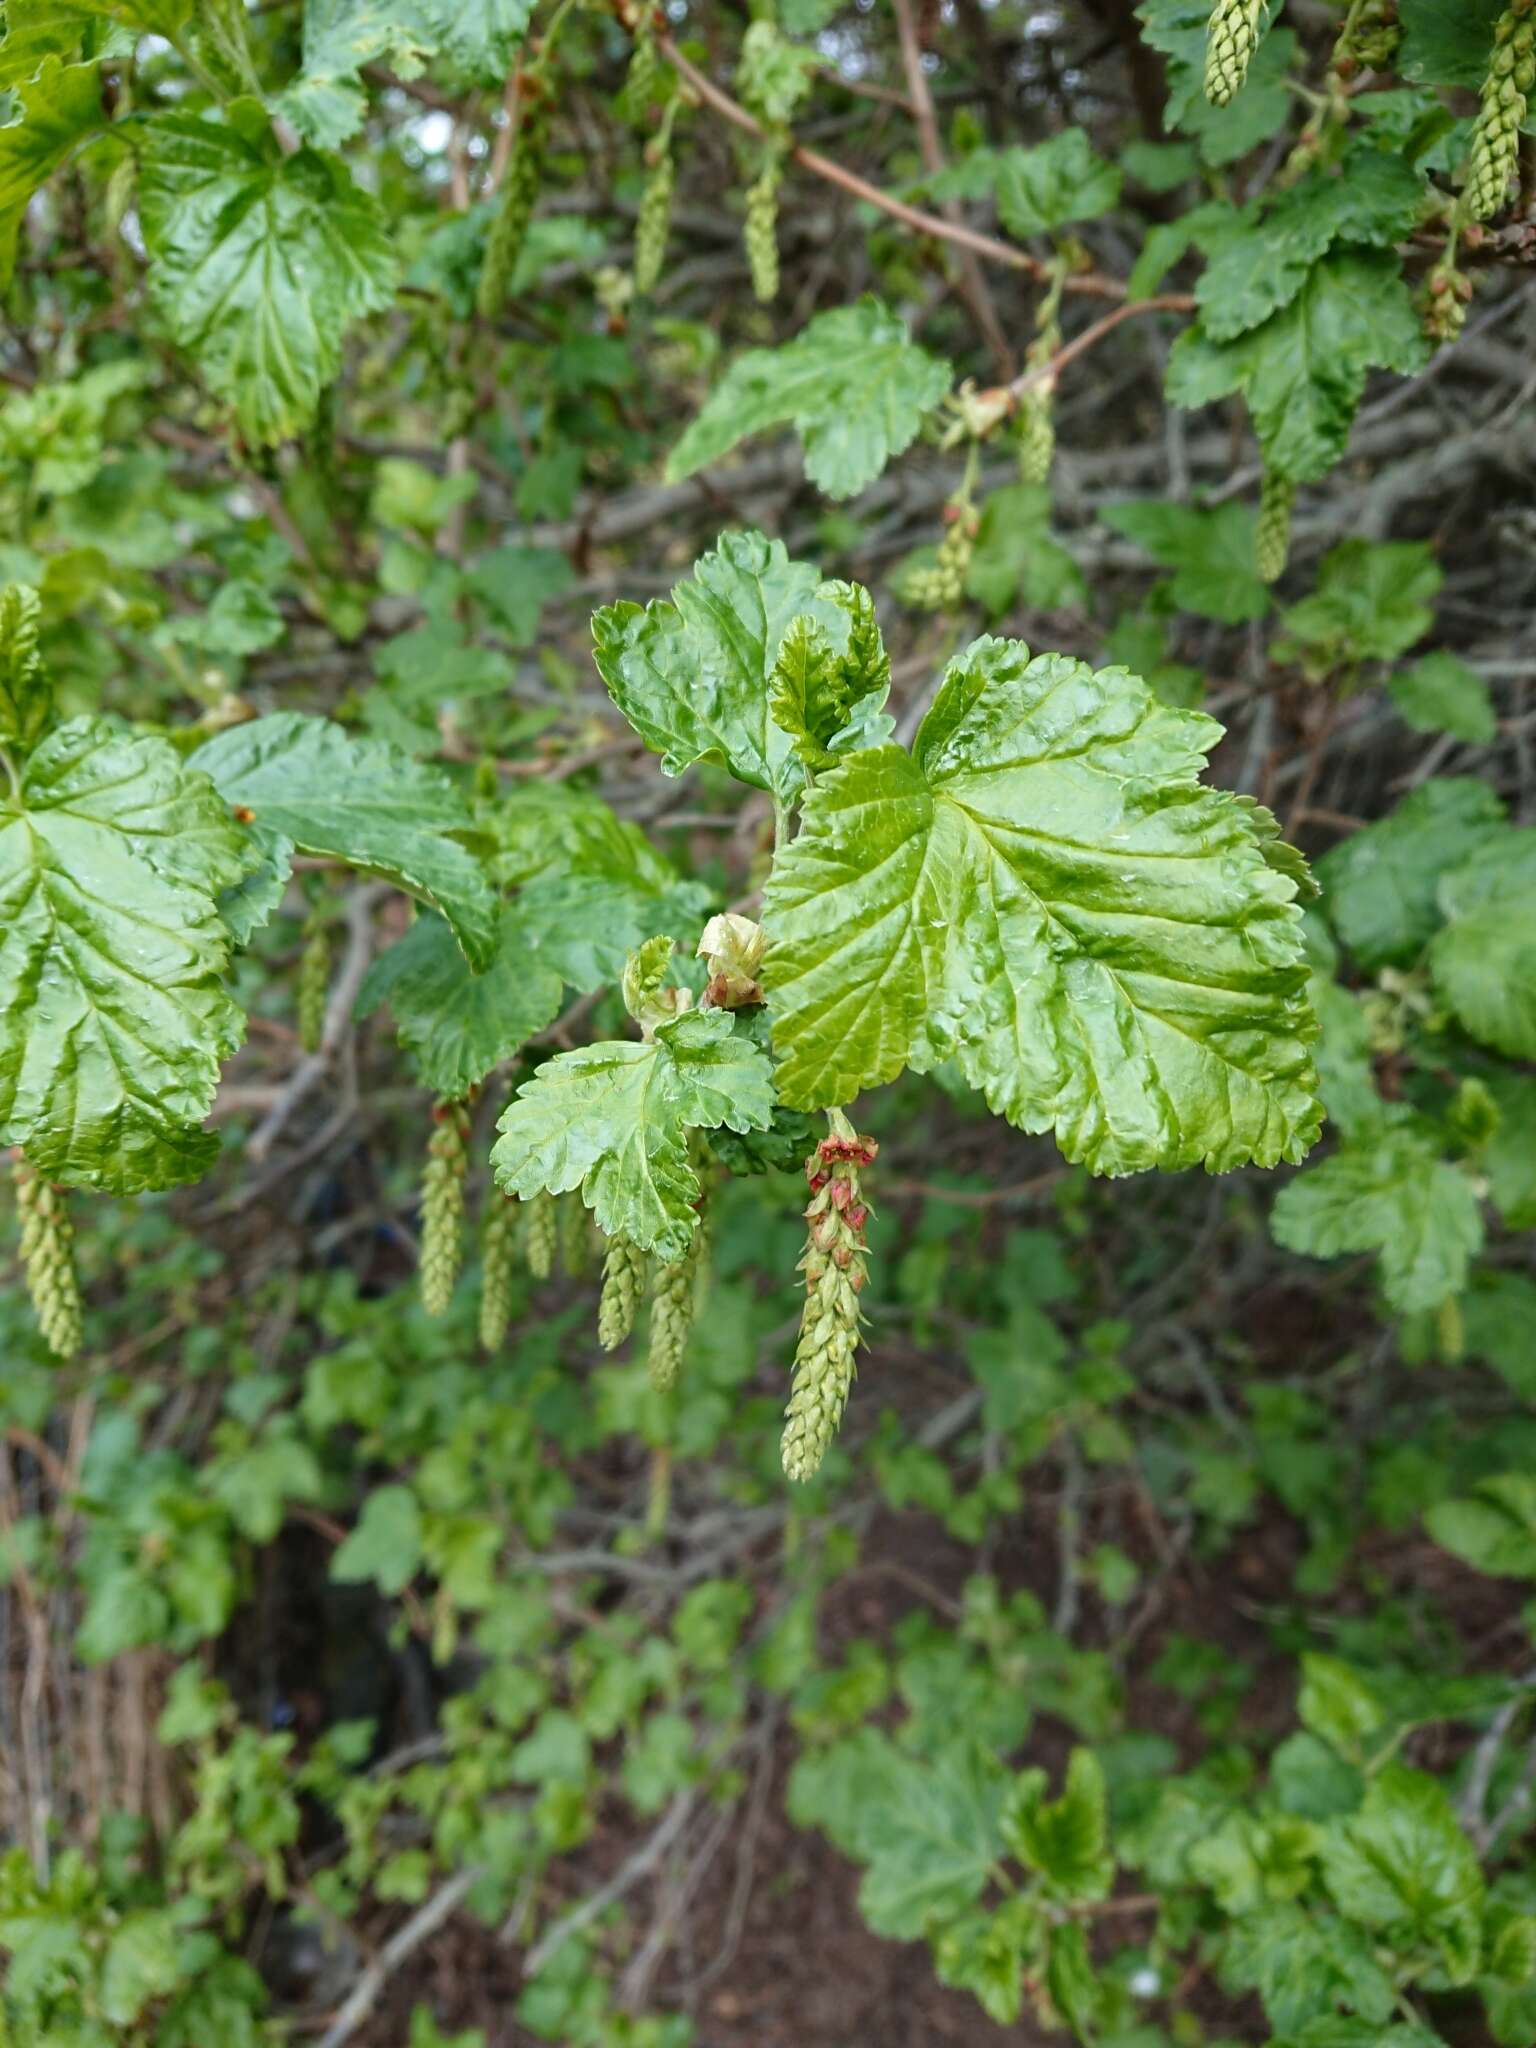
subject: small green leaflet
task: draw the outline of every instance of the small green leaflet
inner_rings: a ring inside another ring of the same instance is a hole
[[[1491,1576],[1536,1578],[1536,1480],[1526,1472],[1489,1476],[1479,1481],[1473,1496],[1436,1502],[1425,1514],[1425,1524],[1434,1540],[1479,1571]]]
[[[558,1055],[541,1066],[502,1115],[492,1161],[498,1184],[509,1194],[563,1193],[578,1187],[602,1229],[671,1260],[682,1256],[694,1235],[700,1183],[688,1160],[687,1131],[725,1126],[739,1133],[767,1128],[773,1109],[771,1070],[766,1056],[735,1030],[729,1011],[691,1011],[657,1027],[653,1040],[600,1042]]]
[[[1087,586],[1072,553],[1051,535],[1051,496],[1047,487],[1020,482],[988,492],[966,575],[966,591],[995,618],[1010,608],[1017,596],[1032,609],[1086,604]]]
[[[995,159],[998,214],[1009,234],[1022,239],[1047,233],[1070,223],[1094,219],[1116,205],[1122,181],[1120,170],[1096,155],[1083,128],[1071,127],[1030,148],[1013,147],[999,153]]]
[[[593,614],[594,659],[615,703],[648,745],[662,756],[663,771],[675,775],[699,759],[719,758],[743,782],[789,795],[803,780],[791,737],[770,712],[770,687],[782,640],[791,624],[802,613],[825,632],[859,716],[872,716],[884,702],[889,672],[867,595],[849,585],[823,584],[815,568],[789,559],[781,541],[750,532],[722,535],[715,550],[697,561],[691,578],[675,587],[669,600],[654,600],[644,608],[622,601]]]
[[[396,1597],[413,1578],[422,1560],[421,1512],[415,1495],[406,1485],[388,1484],[369,1490],[356,1525],[331,1559],[330,1576],[340,1584],[373,1582],[387,1596]]]
[[[1102,1765],[1091,1750],[1078,1748],[1071,1753],[1062,1794],[1054,1802],[1046,1797],[1048,1781],[1045,1772],[1035,1767],[1021,1772],[1012,1789],[1001,1820],[1007,1847],[1024,1865],[1042,1874],[1051,1890],[1061,1897],[1077,1900],[1103,1899],[1112,1887],[1115,1865],[1108,1843],[1107,1790]]]
[[[734,81],[739,98],[772,129],[781,129],[791,120],[812,86],[819,64],[817,52],[795,46],[782,35],[769,17],[754,19],[743,39]]]
[[[1443,732],[1472,745],[1491,745],[1497,733],[1497,718],[1489,686],[1480,674],[1448,650],[1431,652],[1389,680],[1388,690],[1397,711],[1411,729],[1421,732]]]
[[[1286,1249],[1321,1258],[1371,1251],[1379,1254],[1384,1298],[1400,1314],[1433,1309],[1465,1287],[1470,1259],[1482,1248],[1483,1225],[1476,1191],[1465,1173],[1441,1157],[1433,1135],[1408,1122],[1358,1132],[1334,1156],[1310,1167],[1280,1192],[1271,1215],[1274,1240]]]
[[[1159,564],[1175,572],[1170,593],[1178,607],[1230,625],[1264,617],[1270,607],[1270,593],[1255,571],[1255,514],[1251,508],[1233,502],[1210,510],[1156,500],[1141,500],[1107,505],[1100,515],[1108,525],[1141,547]]]
[[[773,723],[789,736],[797,756],[808,768],[826,765],[835,758],[840,742],[867,743],[872,699],[876,716],[889,691],[890,665],[869,593],[859,585],[824,584],[817,595],[848,613],[841,648],[820,621],[809,613],[797,614],[784,634],[768,684],[769,710]]]
[[[1438,778],[1405,796],[1391,815],[1350,836],[1322,857],[1317,870],[1329,919],[1362,968],[1373,973],[1385,965],[1410,966],[1441,923],[1436,894],[1441,877],[1502,831],[1503,806],[1492,788],[1475,778]]]
[[[208,774],[230,804],[250,813],[273,858],[284,866],[292,848],[333,857],[381,875],[444,913],[472,966],[484,966],[496,948],[496,897],[481,862],[459,841],[475,832],[468,809],[445,775],[379,740],[353,738],[332,722],[295,713],[280,713],[227,729],[196,750],[191,763]]]
[[[403,78],[416,75],[425,59],[443,54],[481,84],[504,81],[533,11],[534,0],[343,0],[306,0],[303,29],[303,69],[277,100],[277,107],[310,142],[331,148],[352,136],[361,124],[367,103],[357,75],[366,64],[387,60]]]
[[[377,201],[357,188],[341,161],[308,148],[283,157],[262,111],[251,101],[237,101],[223,125],[193,114],[154,115],[137,133],[142,162],[139,199],[152,295],[176,343],[193,354],[212,391],[231,405],[243,435],[257,445],[279,441],[309,424],[322,391],[339,369],[342,339],[351,322],[391,304],[397,269],[394,247]]]
[[[1207,30],[1211,14],[1210,0],[1142,0],[1135,12],[1143,24],[1146,43],[1169,58],[1168,119],[1196,138],[1203,159],[1215,168],[1233,163],[1279,131],[1286,123],[1293,107],[1287,76],[1296,45],[1292,32],[1270,27],[1254,53],[1243,86],[1229,105],[1219,109],[1206,98],[1203,83]]]
[[[37,739],[47,721],[52,703],[52,689],[42,670],[38,650],[40,600],[36,590],[26,585],[13,584],[0,591],[0,745],[27,748]]]
[[[1388,252],[1338,248],[1313,266],[1295,298],[1259,326],[1229,342],[1216,341],[1199,321],[1178,339],[1170,356],[1166,387],[1169,398],[1179,406],[1196,407],[1239,391],[1245,395],[1261,447],[1274,469],[1297,481],[1316,481],[1342,457],[1370,367],[1384,367],[1410,375],[1427,361],[1428,347],[1396,257]]]
[[[1444,577],[1427,544],[1416,542],[1375,543],[1354,537],[1332,548],[1319,566],[1317,588],[1312,596],[1289,608],[1282,617],[1287,637],[1275,645],[1281,660],[1298,659],[1320,672],[1370,660],[1392,660],[1409,649],[1433,625],[1433,603]]]
[[[736,360],[672,452],[665,471],[669,481],[680,481],[720,458],[747,436],[792,423],[802,440],[807,476],[833,499],[855,496],[913,441],[924,417],[950,389],[951,367],[910,341],[904,322],[867,294],[853,305],[819,314],[793,341],[777,349],[754,349]]]
[[[981,1896],[1002,1846],[999,1821],[1008,1781],[992,1754],[976,1741],[961,1736],[938,1747],[927,1758],[905,1757],[883,1736],[877,1752],[886,1762],[882,1795],[863,1819],[857,1853],[868,1865],[859,1890],[859,1909],[873,1931],[892,1939],[920,1937],[934,1921],[949,1917]]]
[[[1368,2048],[1386,2048],[1391,2034],[1386,2025],[1397,2003],[1392,1981],[1377,1961],[1367,1932],[1312,1903],[1305,1907],[1285,1900],[1266,1899],[1260,1909],[1234,1921],[1222,1939],[1220,1977],[1228,1990],[1257,1990],[1278,2037],[1268,2048],[1296,2048],[1310,2022],[1328,2027],[1340,2024],[1334,2017],[1342,2005],[1369,2022]]]
[[[44,56],[34,79],[9,87],[21,111],[17,119],[0,128],[0,284],[8,282],[13,262],[16,232],[24,209],[36,190],[84,138],[104,125],[99,72],[96,63],[66,64],[57,56]]]
[[[1489,839],[1441,881],[1438,900],[1447,923],[1430,944],[1429,962],[1436,986],[1449,1002],[1463,1028],[1482,1043],[1515,1059],[1536,1059],[1536,827],[1507,830]]]
[[[1209,718],[1160,706],[1140,678],[988,637],[953,660],[909,756],[892,744],[858,752],[816,782],[797,839],[777,857],[765,896],[767,986],[783,1101],[803,1109],[842,1103],[910,1066],[926,1072],[952,1056],[994,1109],[1027,1130],[1053,1129],[1068,1157],[1104,1174],[1203,1163],[1214,1170],[1302,1157],[1322,1121],[1307,1045],[1314,1035],[1294,878],[1271,866],[1261,813],[1197,781],[1204,754],[1221,730]]]
[[[1352,1920],[1438,1954],[1452,1985],[1466,1984],[1476,1973],[1481,1951],[1484,1886],[1476,1852],[1459,1825],[1445,1787],[1436,1778],[1391,1762],[1370,1783],[1359,1815],[1332,1824],[1323,1848],[1323,1874],[1337,1906]]]
[[[400,1037],[424,1086],[435,1095],[459,1098],[557,1016],[565,987],[560,975],[531,956],[521,940],[515,911],[502,912],[495,954],[482,973],[472,971],[444,919],[433,914],[419,917],[405,936],[372,963],[360,993],[357,1012],[363,1016],[387,1001]]]
[[[9,92],[36,80],[46,59],[53,56],[68,61],[90,62],[131,52],[132,38],[121,30],[95,18],[84,5],[74,6],[60,0],[45,5],[33,0],[22,21],[16,18],[22,10],[13,5],[6,9],[0,41],[0,89]]]
[[[1333,171],[1315,173],[1282,193],[1262,216],[1256,208],[1234,218],[1231,229],[1223,233],[1196,288],[1204,331],[1215,341],[1228,341],[1260,324],[1297,296],[1313,265],[1336,242],[1390,248],[1417,224],[1424,181],[1400,158],[1368,146],[1358,146]]]
[[[31,752],[17,791],[0,800],[0,1141],[23,1146],[36,1169],[57,1181],[131,1193],[197,1178],[217,1151],[217,1138],[197,1129],[212,1102],[221,1060],[238,1045],[244,1019],[221,983],[230,937],[215,907],[219,891],[238,882],[250,858],[244,837],[206,777],[186,767],[168,742],[79,718],[55,729]]]

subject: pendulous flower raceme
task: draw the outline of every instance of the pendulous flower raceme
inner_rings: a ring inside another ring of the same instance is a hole
[[[1267,8],[1265,0],[1216,0],[1208,24],[1204,83],[1207,98],[1217,106],[1227,106],[1241,88],[1260,35]]]
[[[812,1194],[806,1208],[807,1243],[799,1266],[805,1277],[806,1295],[781,1448],[783,1470],[792,1482],[814,1477],[836,1435],[853,1380],[861,1319],[859,1299],[867,1278],[865,1231],[869,1210],[862,1193],[860,1171],[875,1161],[877,1141],[859,1135],[840,1111],[829,1112],[830,1131],[806,1161],[805,1170]]]

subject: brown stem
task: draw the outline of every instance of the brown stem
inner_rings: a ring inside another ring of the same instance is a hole
[[[922,60],[922,48],[911,0],[893,0],[912,111],[924,165],[930,175],[941,173],[946,166],[935,107]],[[1006,380],[1013,375],[1014,358],[975,250],[962,248],[955,252],[954,263],[959,287],[991,352],[997,375]],[[945,218],[952,226],[961,222],[958,202],[951,200],[941,206]]]
[[[842,165],[798,143],[789,149],[790,158],[808,171],[919,231],[1040,280],[1051,266],[1027,252],[967,226],[905,203]],[[761,139],[766,132],[756,118],[692,64],[666,32],[656,35],[657,49],[702,101],[742,131]],[[1120,300],[1126,295],[1122,282],[1097,273],[1082,273],[1067,279],[1066,290],[1077,294]]]
[[[1046,363],[1032,367],[1014,379],[1007,388],[1015,399],[1032,385],[1053,380],[1062,368],[1091,349],[1110,332],[1127,319],[1147,313],[1166,311],[1189,313],[1194,311],[1197,303],[1192,295],[1171,293],[1123,303],[1093,323],[1052,355]],[[1070,278],[1066,289],[1072,289]]]

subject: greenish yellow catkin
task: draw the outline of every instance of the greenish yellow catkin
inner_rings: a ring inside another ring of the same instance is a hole
[[[1427,339],[1437,345],[1445,345],[1457,339],[1464,327],[1473,290],[1471,278],[1455,266],[1454,252],[1449,251],[1430,273],[1419,299],[1421,324]]]
[[[420,1284],[423,1307],[429,1315],[441,1315],[449,1306],[463,1258],[464,1184],[467,1170],[470,1105],[466,1099],[440,1099],[433,1107],[434,1128],[429,1143],[421,1196]]]
[[[816,1474],[839,1427],[853,1380],[861,1319],[859,1299],[867,1277],[865,1230],[869,1210],[863,1198],[859,1174],[877,1155],[876,1141],[859,1136],[839,1113],[833,1112],[833,1129],[807,1160],[805,1170],[812,1194],[805,1211],[808,1235],[800,1266],[807,1289],[781,1448],[783,1468],[790,1481],[808,1480]]]
[[[593,1248],[590,1213],[578,1193],[572,1193],[557,1199],[557,1234],[560,1262],[566,1274],[573,1279],[584,1278],[590,1267]]]
[[[486,241],[476,293],[477,311],[484,320],[494,318],[504,305],[540,189],[549,118],[549,100],[541,79],[530,80],[533,94],[522,106],[516,137],[504,172],[499,206]]]
[[[635,233],[633,271],[635,290],[640,293],[651,293],[659,280],[664,262],[670,225],[674,177],[669,139],[658,150],[641,197]]]
[[[1053,389],[1047,384],[1029,387],[1021,397],[1016,428],[1018,440],[1018,466],[1021,482],[1043,486],[1048,481],[1054,461],[1056,442]]]
[[[661,1393],[670,1389],[676,1382],[698,1306],[706,1264],[706,1230],[701,1219],[684,1257],[661,1267],[656,1276],[650,1307],[648,1369],[651,1386]]]
[[[297,1026],[302,1049],[306,1054],[318,1051],[322,1039],[331,965],[331,949],[329,932],[323,917],[313,913],[306,922],[304,944],[299,963],[296,997]]]
[[[1216,0],[1208,21],[1204,85],[1207,98],[1218,107],[1227,105],[1241,88],[1257,44],[1266,10],[1266,0]]]
[[[975,537],[979,521],[973,507],[962,503],[954,503],[946,508],[947,527],[931,568],[913,570],[907,579],[906,594],[912,603],[933,611],[946,611],[956,609],[964,599],[967,574],[974,550]]]
[[[1518,162],[1519,138],[1529,98],[1536,83],[1536,0],[1515,0],[1501,16],[1495,28],[1494,47],[1473,132],[1466,179],[1465,206],[1473,220],[1487,219],[1504,207]]]
[[[28,1163],[18,1154],[12,1171],[21,1226],[20,1250],[27,1285],[42,1334],[51,1351],[62,1360],[78,1354],[83,1336],[83,1306],[73,1258],[73,1232],[63,1191],[35,1174]]]
[[[659,71],[659,59],[653,37],[643,33],[633,46],[624,87],[624,96],[627,107],[633,112],[642,110],[654,99]]]
[[[1267,468],[1263,476],[1255,540],[1256,568],[1260,580],[1267,584],[1276,583],[1283,574],[1289,559],[1291,523],[1296,487],[1293,480]]]
[[[781,169],[776,158],[766,164],[746,194],[744,240],[755,298],[761,303],[770,303],[777,297],[780,283],[780,267],[777,231],[778,203]]]
[[[1440,1304],[1436,1314],[1436,1340],[1441,1361],[1449,1366],[1463,1363],[1466,1345],[1464,1321],[1459,1300],[1454,1296],[1449,1296]]]
[[[523,1252],[529,1272],[537,1280],[546,1281],[553,1272],[558,1242],[558,1223],[555,1197],[541,1190],[523,1203]]]
[[[598,1316],[598,1339],[606,1352],[616,1350],[630,1335],[646,1276],[646,1257],[633,1242],[620,1235],[609,1239],[604,1261]]]
[[[491,1188],[483,1224],[479,1332],[481,1344],[487,1352],[496,1352],[503,1342],[511,1315],[520,1218],[518,1200]]]

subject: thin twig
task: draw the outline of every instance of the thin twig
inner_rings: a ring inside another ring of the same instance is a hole
[[[925,168],[932,177],[946,168],[936,112],[923,63],[923,55],[912,0],[893,0],[911,106]],[[962,247],[955,251],[955,268],[959,286],[991,351],[998,376],[1006,379],[1012,377],[1014,358],[975,250]],[[961,221],[958,202],[952,199],[940,206],[946,220],[953,226]]]
[[[1010,394],[1016,398],[1033,385],[1054,380],[1061,369],[1087,352],[1125,320],[1145,314],[1163,311],[1193,313],[1197,301],[1190,294],[1166,293],[1123,303],[1093,323],[1052,355],[1047,362],[1030,368],[1012,380],[1008,387]]]
[[[798,165],[920,232],[974,252],[985,259],[1040,279],[1049,268],[1041,259],[985,233],[908,204],[840,164],[803,145],[793,145],[788,154]],[[741,130],[761,139],[767,131],[747,110],[691,63],[668,34],[662,33],[656,36],[657,49],[705,104]],[[1123,300],[1125,285],[1098,273],[1083,273],[1067,278],[1066,291],[1090,296]]]
[[[316,2048],[343,2048],[369,2016],[388,1980],[452,1915],[484,1872],[481,1865],[471,1865],[455,1874],[424,1902],[383,1947],[363,1972]]]
[[[553,1923],[525,1957],[523,1975],[530,1978],[539,1974],[565,1945],[652,1871],[680,1834],[696,1804],[697,1788],[687,1787],[675,1797],[660,1823],[606,1883]],[[504,1944],[515,1939],[520,1916],[513,1914],[503,1926],[500,1937]]]

